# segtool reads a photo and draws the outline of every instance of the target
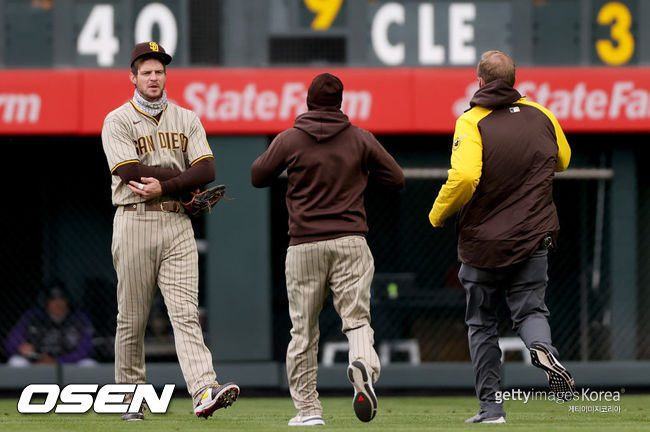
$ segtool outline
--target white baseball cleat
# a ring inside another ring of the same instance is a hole
[[[236,384],[232,383],[228,383],[208,388],[204,393],[199,403],[194,410],[195,414],[199,417],[208,418],[218,409],[230,406],[237,400],[240,390]]]
[[[298,415],[288,421],[288,426],[307,426],[326,425],[322,417],[317,415],[311,416],[302,416]]]
[[[353,408],[358,419],[364,422],[369,422],[375,417],[377,409],[377,399],[372,385],[372,381],[367,368],[362,361],[358,360],[353,362],[349,365],[347,370],[349,380],[354,385],[355,393],[353,400]]]

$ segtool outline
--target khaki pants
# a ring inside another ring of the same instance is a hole
[[[373,382],[379,378],[380,363],[374,347],[374,333],[370,325],[370,287],[374,272],[374,260],[364,237],[358,236],[348,236],[340,238],[296,245],[288,248],[286,260],[286,275],[290,317],[292,322],[291,339],[288,347],[286,362],[290,391],[295,406],[303,416],[322,415],[322,407],[318,399],[317,382],[319,333],[318,319],[325,299],[331,290],[335,308],[342,320],[342,330],[349,340],[349,361],[362,360],[373,374]]]

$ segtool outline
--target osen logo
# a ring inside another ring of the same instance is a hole
[[[85,413],[92,409],[97,413],[106,413],[113,414],[138,412],[142,403],[146,402],[148,409],[153,413],[166,413],[173,394],[175,384],[166,384],[160,396],[158,396],[152,384],[109,384],[99,388],[99,384],[70,384],[61,389],[57,384],[30,384],[22,392],[17,406],[18,412],[25,414],[48,413],[54,410],[56,414]],[[45,396],[45,401],[37,403],[33,401],[35,395]],[[130,403],[125,403],[125,395],[134,393]]]

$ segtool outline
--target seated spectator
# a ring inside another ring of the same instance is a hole
[[[20,367],[35,364],[74,363],[82,365],[92,365],[96,363],[91,357],[92,353],[93,328],[90,320],[84,312],[71,310],[68,298],[61,285],[53,285],[48,290],[48,297],[45,308],[39,307],[30,308],[23,314],[10,333],[5,343],[5,348],[9,357],[8,365]]]

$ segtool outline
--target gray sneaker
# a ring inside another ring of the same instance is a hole
[[[362,361],[354,361],[348,367],[348,378],[354,387],[355,391],[353,402],[353,408],[358,419],[364,422],[369,422],[375,417],[377,409],[377,399],[372,384],[371,378],[367,368]]]
[[[573,399],[575,390],[575,382],[571,375],[545,346],[538,344],[532,344],[530,348],[531,360],[533,365],[543,370],[547,375],[550,389],[555,395],[559,399],[567,401]]]
[[[479,413],[472,417],[465,420],[465,423],[478,423],[495,424],[499,424],[506,423],[505,416],[501,415],[493,416],[495,415],[490,415],[486,412],[481,410]]]
[[[137,421],[144,420],[144,414],[145,406],[146,405],[142,404],[138,412],[132,413],[127,412],[121,416],[121,419],[125,421]]]

